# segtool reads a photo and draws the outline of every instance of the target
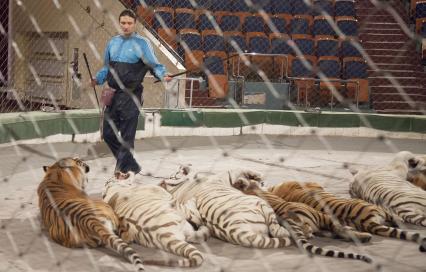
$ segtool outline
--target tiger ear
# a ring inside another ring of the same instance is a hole
[[[408,161],[409,168],[416,168],[419,163],[419,161],[414,158],[410,158]]]
[[[49,166],[44,166],[42,167],[44,172],[47,172],[49,168]]]

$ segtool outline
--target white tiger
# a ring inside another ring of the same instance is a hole
[[[138,185],[133,182],[133,177],[126,180],[121,180],[111,179],[106,182],[102,199],[110,205],[118,216],[123,217],[127,220],[129,229],[123,239],[127,241],[133,241],[143,246],[153,248],[158,248],[185,258],[186,259],[175,261],[170,261],[167,265],[171,266],[188,267],[193,267],[201,265],[204,259],[202,253],[194,246],[187,242],[197,243],[206,240],[209,236],[209,230],[204,226],[200,226],[196,232],[193,227],[186,219],[190,220],[193,224],[198,226],[201,222],[195,206],[191,207],[194,203],[190,201],[177,207],[170,193],[156,185]]]
[[[410,169],[410,170],[407,177],[408,181],[416,186],[421,188],[426,191],[426,156],[416,156],[416,160],[420,161],[419,162],[415,168],[416,169]]]
[[[410,169],[415,169],[420,161],[411,153],[407,151],[403,151],[398,153],[389,165],[378,167],[371,169],[356,171],[351,171],[354,174],[353,181],[350,185],[350,193],[352,197],[360,198],[382,207],[388,211],[401,217],[404,221],[417,225],[426,226],[426,192],[407,181],[407,174]]]
[[[232,184],[240,179],[260,179],[260,174],[254,172],[249,170],[233,170],[224,172],[220,174],[214,174],[203,172],[193,172],[189,173],[189,168],[184,167],[179,175],[172,179],[164,180],[160,185],[172,194],[174,198],[183,203],[193,198],[202,219],[213,235],[218,238],[231,243],[247,247],[262,248],[276,248],[288,246],[292,243],[289,238],[289,232],[278,223],[277,218],[273,210],[267,202],[255,196],[245,195],[240,191],[232,187]]]

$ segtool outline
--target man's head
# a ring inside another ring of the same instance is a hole
[[[119,22],[122,32],[122,34],[126,36],[130,36],[135,30],[136,24],[136,16],[134,12],[132,10],[126,9],[121,12],[119,16]]]

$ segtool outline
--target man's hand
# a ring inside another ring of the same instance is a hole
[[[95,79],[91,79],[90,85],[93,87],[96,87],[94,86],[98,85],[97,80]]]
[[[168,74],[166,75],[165,75],[163,79],[164,79],[165,82],[169,82],[174,78],[170,76],[172,75]]]

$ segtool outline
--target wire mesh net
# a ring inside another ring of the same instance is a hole
[[[424,115],[426,102],[424,64],[426,20],[424,1],[317,0],[265,1],[244,0],[188,1],[158,0],[147,1],[87,0],[66,1],[52,0],[11,0],[0,2],[0,102],[2,143],[0,147],[2,186],[0,197],[4,205],[0,213],[0,271],[129,271],[135,269],[130,263],[109,249],[85,245],[78,249],[70,249],[55,243],[41,224],[37,188],[44,176],[43,168],[65,157],[80,156],[90,167],[86,192],[91,199],[101,199],[105,183],[114,173],[115,158],[106,144],[99,140],[98,128],[109,124],[117,138],[125,137],[106,113],[104,122],[80,116],[77,110],[94,109],[103,112],[101,87],[92,88],[89,82],[103,66],[106,43],[121,32],[117,15],[125,8],[132,9],[137,16],[137,32],[148,39],[157,57],[171,74],[180,74],[167,83],[157,83],[151,69],[144,81],[143,100],[135,97],[141,114],[138,125],[144,122],[145,132],[137,131],[135,146],[128,147],[142,166],[142,172],[136,175],[135,184],[156,184],[166,180],[177,181],[172,177],[181,165],[192,164],[194,171],[226,174],[228,170],[242,168],[255,170],[262,174],[267,187],[284,181],[317,182],[328,192],[349,200],[349,184],[354,178],[348,169],[389,164],[399,150],[408,150],[420,154],[426,153],[423,134],[386,133],[369,130],[374,126],[365,113],[396,113]],[[426,234],[425,227],[389,220],[399,228],[420,234],[412,238],[416,243],[366,234],[370,229],[345,230],[349,242],[333,237],[319,237],[322,232],[313,230],[314,238],[307,240],[316,246],[369,256],[374,264],[310,255],[297,240],[291,246],[278,249],[260,249],[243,247],[240,242],[214,238],[195,245],[204,257],[204,263],[196,271],[238,271],[357,270],[422,271],[426,263],[418,248]],[[306,112],[320,114],[325,111],[358,112],[357,122],[365,128],[317,129]],[[265,125],[252,109],[292,111],[298,127]],[[166,113],[159,117],[160,108],[184,110],[187,115],[176,117],[185,124],[204,124],[204,128],[182,128],[175,134],[165,126]],[[176,255],[167,253],[158,246],[142,246],[131,242],[131,247],[146,260],[178,260]],[[19,142],[23,137],[9,128],[10,121],[23,122],[27,115],[29,120],[23,133],[33,129],[41,140]],[[69,143],[52,143],[70,140],[65,136],[44,137],[58,127],[72,135]],[[336,225],[349,224],[330,211],[333,207],[323,209]],[[424,170],[412,173],[410,180],[424,186]],[[206,108],[218,109],[216,117],[201,117]],[[330,134],[373,136],[369,138],[330,137]],[[296,231],[288,221],[278,221],[294,236]],[[92,134],[80,137],[84,126],[96,127]],[[148,271],[168,270],[158,266],[145,266]],[[62,121],[43,124],[53,117]],[[221,128],[205,125],[217,121]],[[291,211],[287,216],[291,224],[294,215]],[[46,115],[35,116],[39,111],[50,112]],[[240,126],[231,126],[236,118]]]

